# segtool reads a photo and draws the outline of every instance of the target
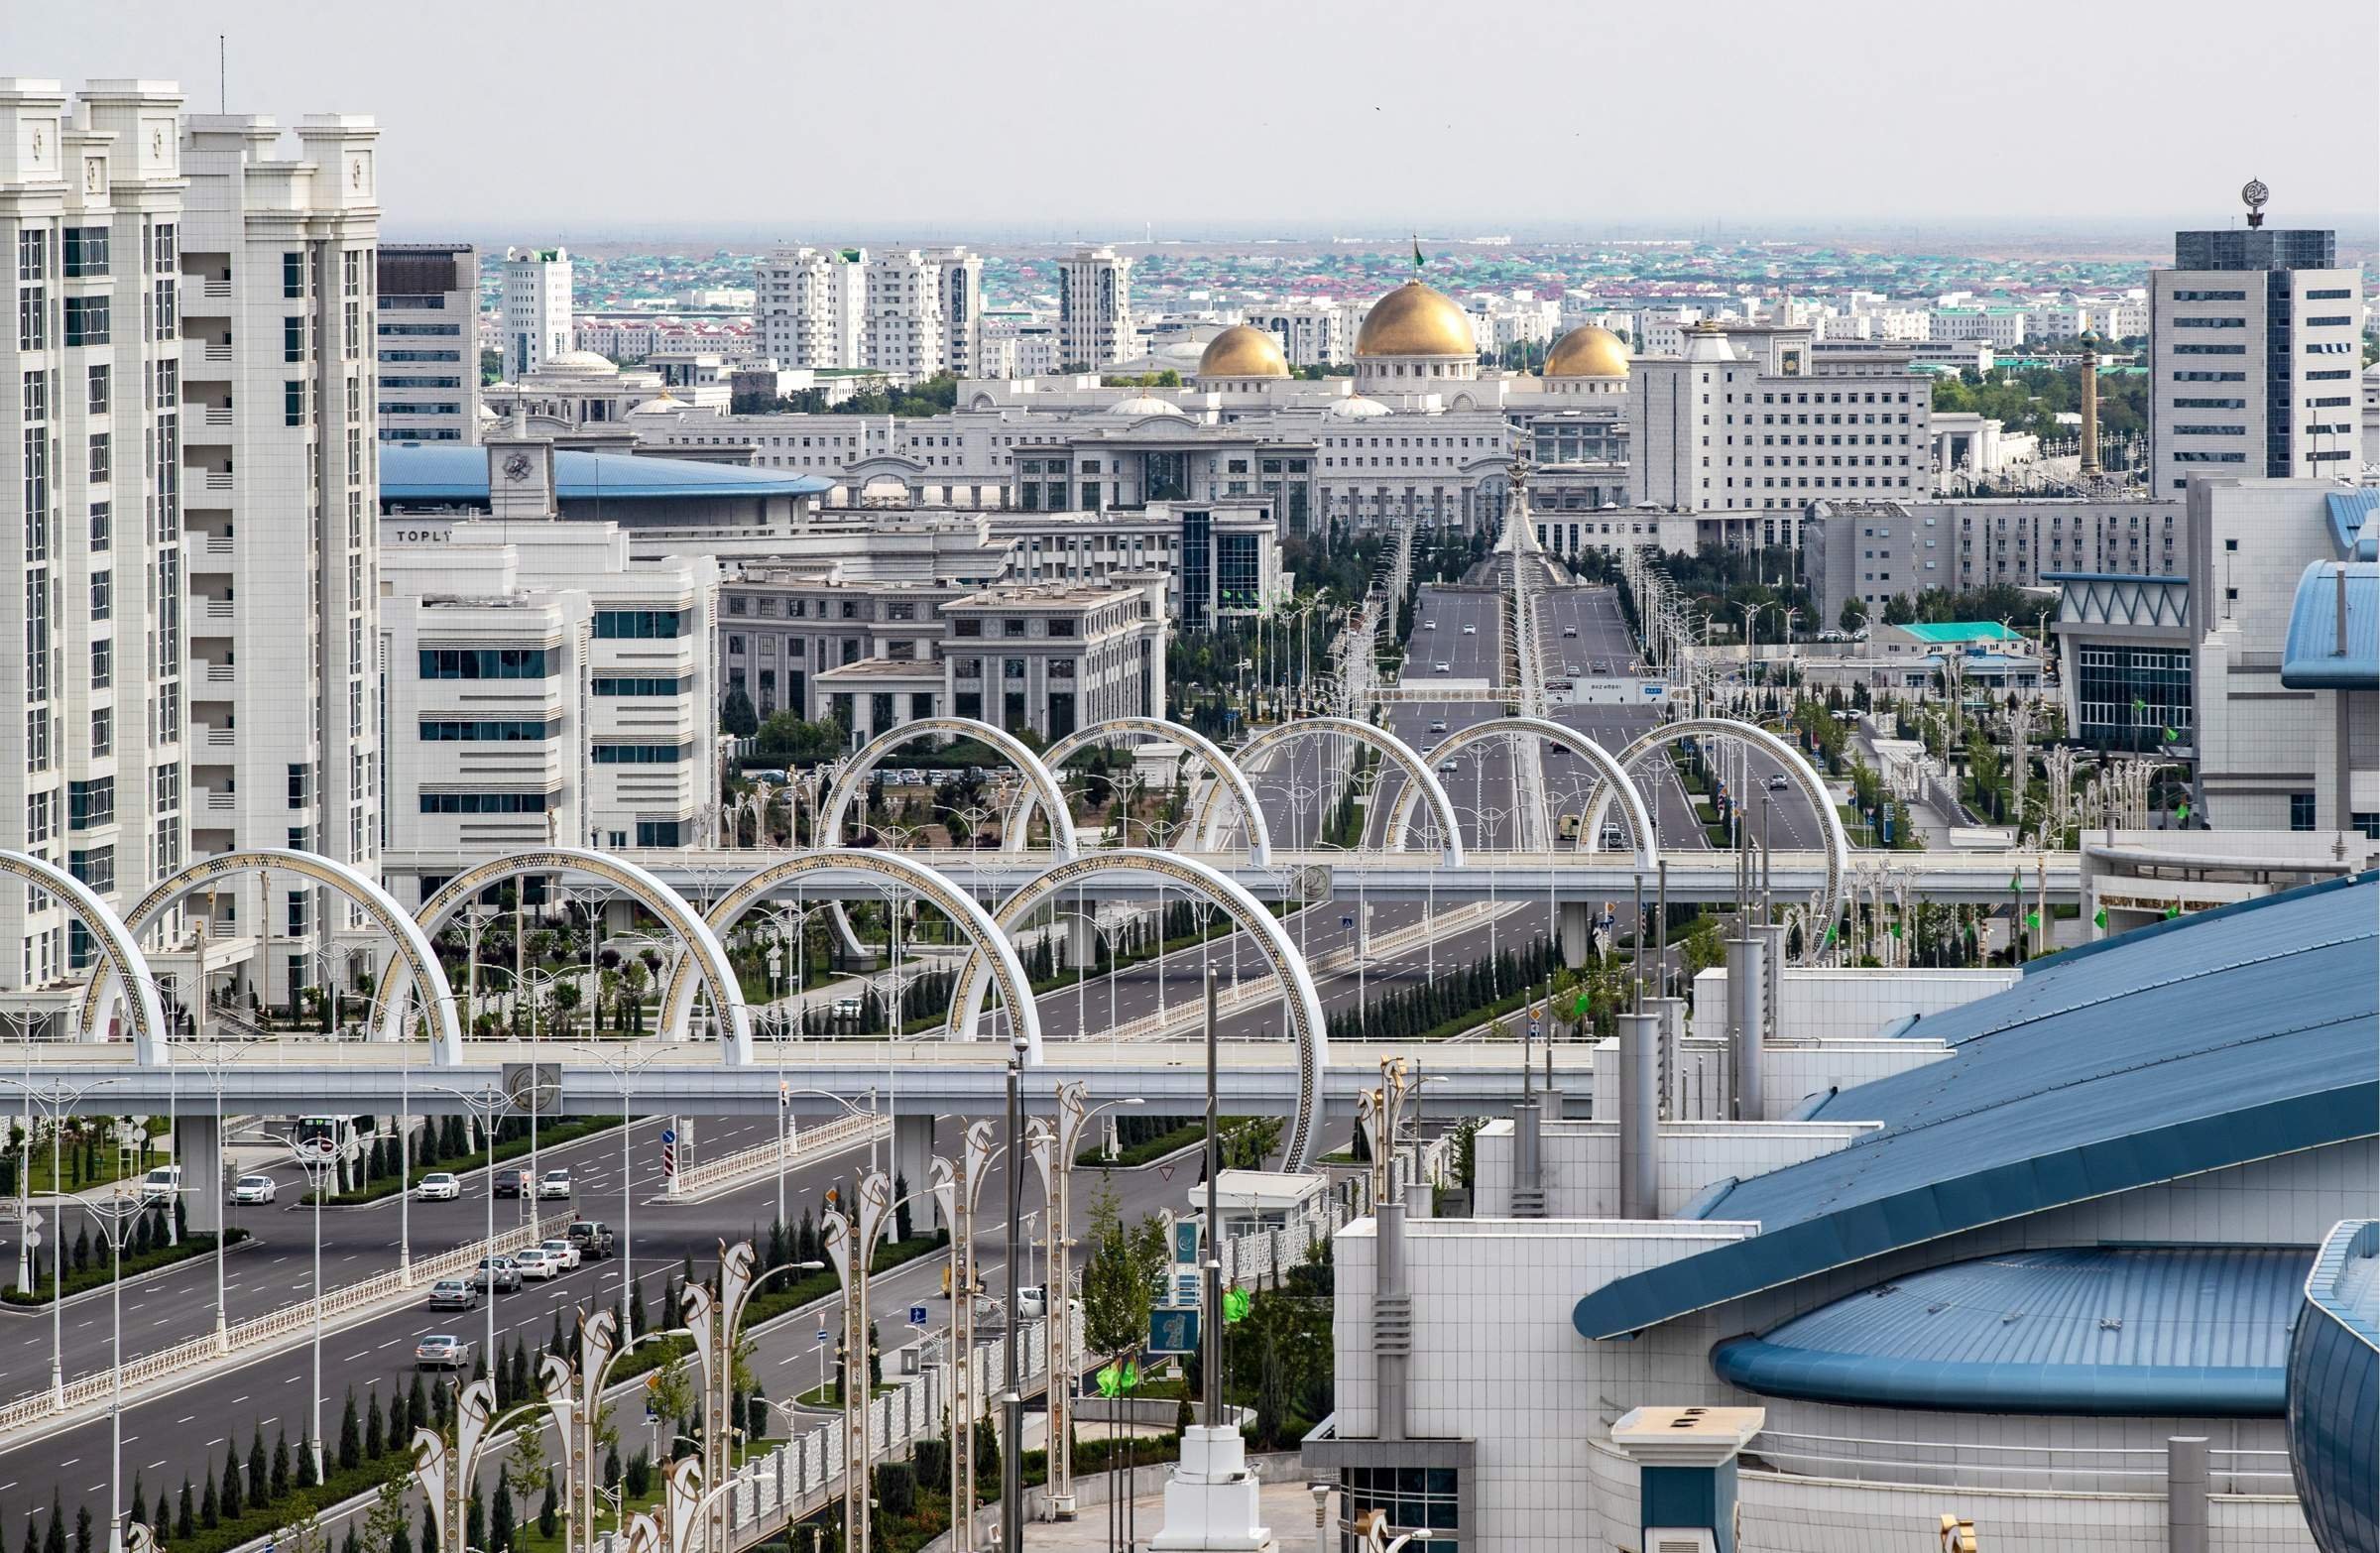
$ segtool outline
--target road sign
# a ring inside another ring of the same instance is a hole
[[[818,1343],[822,1345],[830,1340],[830,1333],[826,1328],[817,1329],[815,1336]],[[913,1307],[913,1309],[920,1309],[923,1307]]]
[[[1173,1260],[1176,1265],[1196,1265],[1199,1259],[1202,1220],[1184,1219],[1174,1223],[1174,1242]]]
[[[1340,927],[1345,928],[1353,928],[1355,924],[1355,917],[1351,914],[1342,914],[1340,918]]]
[[[1188,1354],[1198,1352],[1200,1313],[1196,1308],[1172,1307],[1153,1308],[1150,1313],[1147,1351],[1152,1354]]]
[[[1531,1039],[1542,1038],[1542,1027],[1539,1021],[1532,1019],[1528,1027],[1528,1033]]]
[[[672,1129],[664,1128],[660,1135],[660,1162],[664,1175],[673,1177],[676,1172],[676,1132]]]
[[[913,1304],[908,1307],[908,1325],[923,1328],[928,1322],[928,1307],[923,1304]]]
[[[664,1144],[674,1143],[677,1135],[673,1129],[665,1128],[661,1131],[660,1139]]]

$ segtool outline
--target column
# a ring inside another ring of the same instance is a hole
[[[896,1181],[904,1182],[908,1192],[926,1192],[935,1137],[935,1117],[928,1111],[922,1114],[895,1113],[892,1124],[892,1160]],[[913,1223],[921,1227],[931,1222],[931,1214],[911,1212]]]
[[[1088,916],[1077,913],[1064,918],[1066,925],[1065,955],[1067,967],[1071,969],[1091,967],[1097,962],[1098,940],[1097,924]]]
[[[195,1118],[185,1113],[178,1116],[174,1138],[175,1160],[182,1166],[181,1187],[187,1227],[193,1232],[214,1232],[222,1229],[225,1188],[218,1166],[217,1150],[219,1130],[213,1114]]]
[[[2203,1437],[2170,1437],[2167,1446],[2167,1501],[2168,1547],[2171,1553],[2206,1553],[2209,1547],[2208,1491],[2208,1440]]]
[[[1591,951],[1591,904],[1585,900],[1558,902],[1559,941],[1564,964],[1573,969],[1584,967],[1588,962]]]

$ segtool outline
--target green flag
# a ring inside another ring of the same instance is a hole
[[[2186,800],[2177,804],[2175,815],[2178,821],[2187,822],[2191,812],[2191,806]]]
[[[1249,1292],[1236,1286],[1225,1291],[1223,1303],[1224,1317],[1227,1324],[1235,1324],[1245,1319],[1250,1312],[1252,1302]]]
[[[1888,924],[1888,930],[1891,936],[1897,939],[1902,936],[1902,924],[1896,920]]]
[[[1830,923],[1823,942],[1831,944],[1835,941],[1838,935],[1838,929],[1836,924]]]
[[[2170,920],[2178,917],[2180,913],[2178,905],[2169,905],[2165,912],[2165,918]]]
[[[2021,894],[2022,889],[2021,872],[2012,872],[2009,887],[2012,894]]]
[[[1095,1377],[1099,1392],[1104,1396],[1112,1398],[1118,1395],[1121,1385],[1121,1374],[1117,1366],[1111,1365],[1100,1369]]]
[[[1128,1361],[1124,1367],[1120,1382],[1122,1391],[1129,1392],[1137,1389],[1141,1381],[1141,1374],[1135,1362]]]
[[[1575,1002],[1574,1015],[1583,1016],[1589,1013],[1591,1005],[1591,995],[1583,990]]]
[[[2040,928],[2040,917],[2037,910],[2028,910],[2025,917],[2026,926],[2028,930],[2038,932]]]
[[[2164,742],[2169,744],[2178,742],[2179,734],[2175,729],[2168,727],[2163,730]]]
[[[1413,263],[1417,274],[1425,268],[1426,261],[1416,233],[1413,237]]]
[[[2106,928],[2108,920],[2107,912],[2103,906],[2094,913],[2094,925],[2101,930]]]

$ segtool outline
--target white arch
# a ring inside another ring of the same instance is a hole
[[[1253,789],[1243,770],[1216,743],[1191,728],[1168,720],[1136,716],[1122,716],[1094,722],[1061,738],[1043,752],[1041,759],[1054,774],[1072,754],[1106,739],[1133,736],[1177,742],[1206,763],[1243,812],[1249,832],[1249,862],[1257,868],[1270,865],[1270,834]],[[1004,850],[1020,850],[1023,827],[1035,802],[1030,787],[1019,793],[1008,819]],[[1199,835],[1202,843],[1211,847],[1222,815],[1210,806],[1207,824]]]
[[[1757,725],[1726,718],[1689,718],[1657,726],[1629,743],[1616,757],[1623,768],[1629,768],[1654,751],[1685,737],[1735,739],[1772,757],[1813,806],[1826,833],[1827,878],[1815,903],[1815,920],[1831,924],[1840,911],[1844,879],[1851,864],[1848,837],[1821,777],[1796,746]],[[1600,789],[1588,814],[1587,824],[1600,831],[1612,788]],[[1805,932],[1799,964],[1819,964],[1824,949],[1822,928],[1817,943]]]
[[[86,1000],[105,978],[132,990],[130,1009],[136,1063],[147,1068],[171,1065],[167,1024],[147,963],[131,930],[96,894],[72,875],[41,859],[11,851],[0,851],[0,873],[59,896],[98,941],[103,964],[86,990]]]
[[[1649,872],[1659,866],[1658,843],[1648,806],[1619,760],[1581,732],[1545,718],[1515,715],[1494,718],[1460,729],[1430,751],[1428,758],[1433,767],[1461,750],[1495,737],[1521,735],[1544,739],[1588,761],[1606,780],[1606,792],[1619,794],[1630,833],[1634,839],[1636,866]],[[1388,822],[1387,833],[1391,847],[1402,848],[1412,819],[1416,793],[1410,786],[1399,792]],[[1592,850],[1587,838],[1582,838],[1582,850]]]
[[[404,962],[413,994],[424,1005],[432,1022],[432,1065],[451,1065],[461,1062],[460,1033],[450,989],[426,935],[398,902],[375,881],[338,862],[310,853],[279,848],[251,848],[218,855],[187,865],[155,886],[123,916],[126,929],[136,935],[170,907],[203,886],[229,875],[271,871],[294,873],[331,889],[362,908],[392,941],[395,959]],[[396,976],[384,975],[375,991],[373,1022],[388,1041],[406,1038],[403,1005],[391,996]],[[105,972],[87,986],[77,1021],[88,1038],[109,996],[120,989]]]
[[[1321,1083],[1328,1058],[1327,1031],[1318,994],[1302,957],[1281,925],[1254,897],[1225,874],[1174,853],[1134,848],[1093,853],[1056,865],[999,904],[993,915],[1002,931],[1012,931],[1057,892],[1105,872],[1151,874],[1208,898],[1253,938],[1283,990],[1300,1061],[1299,1092],[1288,1142],[1286,1169],[1297,1171],[1310,1167],[1320,1132]],[[951,1015],[952,1028],[975,1018],[986,991],[986,974],[980,950],[962,968]]]
[[[1240,747],[1235,757],[1243,772],[1252,769],[1254,757],[1276,745],[1310,734],[1335,732],[1367,744],[1396,764],[1437,813],[1442,832],[1442,860],[1450,867],[1463,867],[1465,860],[1461,829],[1454,805],[1426,760],[1410,746],[1386,730],[1350,718],[1325,714],[1269,726]]]
[[[770,865],[736,884],[714,903],[706,919],[713,932],[724,937],[748,911],[785,884],[819,873],[849,871],[888,879],[918,894],[966,932],[978,950],[972,966],[987,950],[992,955],[992,972],[1012,1021],[1025,1037],[1028,1066],[1041,1062],[1041,1034],[1028,976],[992,914],[946,876],[910,858],[880,849],[836,848],[800,854]],[[682,956],[671,968],[662,997],[663,1014],[690,1015],[693,986]],[[979,1034],[978,1009],[970,1008],[958,1038],[974,1040]],[[954,1007],[953,1026],[960,1022]]]
[[[973,738],[996,749],[1015,765],[1049,817],[1054,849],[1063,857],[1073,857],[1077,848],[1075,833],[1062,791],[1049,766],[1012,734],[980,720],[950,716],[916,718],[880,734],[850,758],[834,784],[815,840],[822,845],[838,845],[843,819],[869,774],[886,753],[917,738],[936,735]]]
[[[700,967],[720,1022],[723,1061],[732,1067],[748,1064],[752,1058],[750,1017],[738,981],[722,945],[701,916],[683,896],[646,869],[600,852],[574,847],[551,847],[503,857],[476,866],[447,881],[422,905],[417,916],[424,934],[434,934],[468,901],[495,885],[526,876],[561,873],[588,874],[622,890],[654,913],[674,933]],[[682,1021],[672,1026],[664,1016],[663,1031],[686,1028]]]

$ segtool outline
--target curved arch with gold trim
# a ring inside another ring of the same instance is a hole
[[[449,1065],[461,1062],[460,1032],[451,991],[424,931],[377,882],[335,861],[309,853],[274,848],[251,848],[218,855],[186,865],[152,888],[123,917],[125,928],[136,936],[171,906],[206,885],[231,874],[290,872],[331,889],[362,908],[391,940],[396,958],[404,963],[416,996],[425,1005],[432,1023],[432,1064]],[[390,997],[396,977],[384,976],[375,994],[374,1022],[387,1040],[404,1039],[403,1008]],[[113,990],[105,974],[87,985],[76,1022],[88,1036]]]
[[[1055,866],[1000,903],[992,915],[1003,933],[1014,930],[1057,892],[1103,873],[1123,872],[1155,876],[1208,898],[1253,939],[1283,990],[1299,1058],[1299,1091],[1288,1140],[1285,1169],[1298,1172],[1311,1166],[1321,1128],[1321,1084],[1328,1057],[1327,1030],[1317,991],[1304,962],[1283,927],[1253,896],[1223,873],[1176,853],[1135,848],[1092,853]],[[962,968],[951,1014],[951,1028],[975,1018],[986,991],[986,972],[979,949]]]
[[[1029,978],[992,914],[944,874],[898,854],[875,849],[833,848],[792,856],[762,869],[729,889],[713,905],[706,919],[713,932],[724,936],[751,909],[782,887],[820,874],[854,873],[888,881],[912,891],[958,925],[977,947],[973,965],[988,951],[1005,1008],[1025,1038],[1029,1066],[1041,1062],[1041,1035]],[[671,967],[660,1002],[665,1015],[690,1013],[693,988],[682,958]],[[979,1010],[969,1010],[960,1038],[977,1038]]]
[[[648,870],[607,854],[575,847],[550,847],[494,858],[450,879],[422,904],[417,917],[424,933],[435,934],[464,903],[498,883],[531,875],[577,873],[597,878],[625,892],[654,913],[674,933],[700,968],[721,1025],[722,1060],[729,1066],[747,1065],[752,1058],[750,1017],[739,983],[722,945],[697,910],[681,896]],[[684,1030],[691,1007],[690,997],[675,1026],[669,1022],[665,1004],[662,1030]]]
[[[1062,857],[1072,857],[1077,849],[1075,832],[1063,793],[1049,766],[1012,734],[980,720],[950,716],[917,718],[880,734],[850,758],[831,790],[816,839],[823,844],[839,844],[841,826],[869,772],[890,751],[921,737],[942,736],[974,738],[996,749],[1017,767],[1049,820],[1054,848]],[[1021,850],[1021,829],[1004,841],[1004,850]]]
[[[1829,840],[1825,850],[1828,862],[1826,882],[1815,903],[1814,921],[1831,924],[1840,910],[1844,881],[1850,866],[1850,844],[1845,830],[1818,773],[1793,744],[1756,725],[1726,718],[1688,718],[1658,726],[1632,741],[1616,756],[1621,767],[1630,768],[1650,753],[1678,740],[1690,737],[1737,740],[1773,758],[1815,810]],[[1598,792],[1586,819],[1587,826],[1598,835],[1613,789],[1606,787]],[[1816,942],[1805,932],[1799,964],[1819,964],[1824,952],[1823,929]]]
[[[1466,858],[1457,810],[1428,763],[1417,751],[1386,730],[1351,718],[1327,715],[1303,718],[1264,729],[1234,752],[1243,773],[1251,769],[1253,757],[1295,738],[1322,733],[1338,733],[1365,743],[1395,763],[1436,813],[1442,833],[1442,860],[1450,867],[1463,867]],[[1399,845],[1392,833],[1391,846]]]
[[[1260,867],[1269,866],[1271,838],[1252,786],[1242,770],[1212,739],[1173,721],[1137,716],[1124,716],[1097,721],[1062,737],[1043,752],[1041,760],[1055,774],[1067,758],[1097,742],[1133,736],[1173,741],[1203,760],[1239,805],[1249,832],[1249,863]],[[1019,793],[1007,822],[1009,840],[1019,841],[1035,800],[1030,788]],[[1202,845],[1213,847],[1222,812],[1210,807],[1207,824],[1201,836]]]
[[[143,1067],[170,1066],[169,1032],[154,982],[133,932],[96,894],[74,876],[41,859],[11,851],[0,851],[0,873],[59,896],[98,941],[103,967],[86,989],[86,1000],[105,978],[131,991],[130,1008],[136,1062]]]
[[[1538,737],[1588,761],[1606,780],[1605,792],[1618,794],[1634,846],[1636,866],[1649,872],[1659,866],[1658,841],[1649,809],[1621,761],[1581,732],[1545,718],[1511,715],[1474,724],[1454,733],[1430,751],[1427,758],[1433,767],[1462,750],[1495,737]],[[1402,847],[1413,814],[1417,792],[1409,785],[1400,791],[1390,814],[1386,833],[1392,847]],[[1600,835],[1600,828],[1593,837],[1582,835],[1581,850],[1592,850],[1591,841]]]

